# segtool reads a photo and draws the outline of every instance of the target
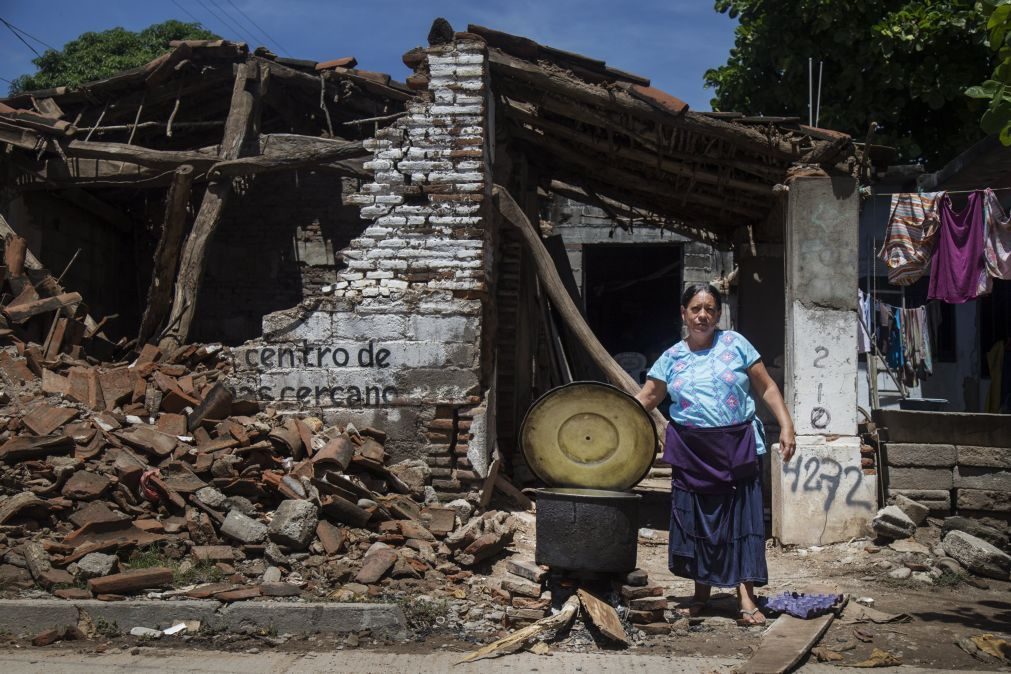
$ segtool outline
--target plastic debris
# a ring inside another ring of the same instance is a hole
[[[842,595],[834,594],[811,594],[792,592],[784,592],[768,598],[760,604],[763,612],[767,609],[771,612],[790,615],[802,619],[810,619],[830,612],[836,604],[842,601]]]

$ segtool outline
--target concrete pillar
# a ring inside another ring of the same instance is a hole
[[[876,476],[865,474],[861,466],[860,441],[857,432],[857,360],[856,355],[859,198],[855,181],[848,178],[800,178],[791,185],[788,199],[785,236],[786,280],[786,365],[784,394],[798,434],[798,452],[792,461],[785,465],[773,451],[772,478],[773,533],[783,544],[811,545],[838,542],[867,533],[866,526],[876,510]]]

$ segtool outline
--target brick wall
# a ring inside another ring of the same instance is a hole
[[[486,471],[493,424],[485,400],[488,364],[483,360],[488,283],[494,234],[488,214],[490,195],[486,92],[487,78],[485,45],[482,41],[462,39],[452,44],[427,48],[416,61],[418,80],[428,83],[425,95],[407,106],[407,114],[365,143],[374,156],[367,164],[376,178],[343,201],[361,207],[361,216],[370,222],[339,254],[348,266],[337,273],[329,292],[305,299],[299,307],[265,316],[262,338],[236,350],[233,384],[241,394],[267,400],[280,409],[314,410],[330,423],[373,425],[389,433],[387,448],[396,458],[423,456],[433,468],[433,485],[444,499],[469,489]]]

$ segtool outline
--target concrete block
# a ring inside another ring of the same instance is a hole
[[[867,528],[877,509],[876,476],[864,474],[861,465],[859,438],[852,436],[826,441],[823,436],[799,436],[797,454],[791,462],[784,464],[777,451],[771,451],[772,463],[771,469],[773,536],[785,544],[807,545],[821,545],[866,535]]]
[[[958,510],[1002,512],[1011,513],[1011,492],[1005,491],[996,491],[959,488],[957,492],[956,499]]]
[[[236,510],[232,510],[227,515],[221,527],[221,534],[245,544],[254,544],[262,542],[267,537],[267,526],[262,523],[243,514]]]
[[[283,500],[276,510],[268,528],[268,535],[273,541],[282,545],[286,545],[296,550],[304,550],[308,545],[314,533],[318,519],[318,509],[316,505],[307,500]]]
[[[877,535],[892,539],[901,539],[908,538],[914,534],[916,529],[916,524],[908,517],[904,511],[897,506],[889,506],[880,510],[871,522],[871,527]]]
[[[231,604],[221,610],[212,625],[218,629],[234,631],[250,627],[271,630],[281,633],[300,634],[317,632],[322,633],[338,633],[357,632],[367,629],[380,633],[397,633],[405,628],[406,622],[402,611],[399,606],[392,604],[371,604],[324,602],[300,603],[288,603],[257,601],[245,601]]]
[[[920,444],[898,443],[889,442],[885,446],[888,466],[911,467],[944,467],[951,468],[955,466],[957,457],[957,451],[954,445],[932,444]]]
[[[964,517],[954,516],[945,519],[942,526],[942,538],[952,531],[960,531],[984,540],[1000,549],[1008,548],[1009,539],[1008,535],[995,528],[982,523],[976,520]]]
[[[903,489],[942,490],[951,490],[954,485],[953,471],[945,468],[896,468],[888,468],[888,483],[890,488]]]
[[[957,446],[958,465],[966,466],[992,468],[1011,470],[1011,448],[997,447],[963,446]]]
[[[975,574],[1002,580],[1008,580],[1011,569],[1011,557],[986,541],[961,531],[954,530],[947,533],[942,542],[942,546],[947,554]]]
[[[1011,491],[1011,470],[998,470],[969,466],[957,466],[954,471],[954,487],[960,489],[974,489],[998,491]]]
[[[932,444],[937,443],[952,444],[958,446],[1001,447],[1011,447],[1011,416],[1005,415],[957,413],[941,413],[895,410],[877,410],[875,414],[875,420],[879,425],[888,429],[888,440],[900,442]]]
[[[480,339],[480,325],[471,319],[461,316],[442,316],[418,315],[410,317],[406,332],[412,339],[420,341],[433,340],[443,343],[458,342],[474,344]]]
[[[911,499],[927,507],[933,512],[937,512],[950,513],[952,505],[951,494],[949,490],[894,489],[889,487],[888,494],[890,498],[898,495],[902,495]]]
[[[930,510],[929,506],[920,503],[904,495],[900,494],[894,497],[894,505],[900,509],[912,522],[916,526],[920,526],[929,514]]]

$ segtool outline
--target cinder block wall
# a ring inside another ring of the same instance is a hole
[[[880,410],[877,416],[887,440],[882,445],[889,495],[904,494],[921,502],[939,514],[955,513],[971,517],[1011,522],[1011,419],[997,415],[911,412]]]
[[[265,316],[263,338],[235,350],[233,385],[241,395],[257,398],[283,410],[315,411],[328,422],[381,428],[389,434],[387,449],[395,458],[422,457],[433,467],[433,485],[442,498],[452,498],[478,484],[486,473],[494,423],[489,417],[487,394],[490,372],[486,328],[494,233],[488,211],[490,202],[486,46],[477,37],[426,49],[418,66],[428,83],[423,99],[408,105],[408,114],[380,132],[366,146],[375,154],[367,166],[375,171],[375,180],[344,201],[361,206],[361,216],[371,222],[340,254],[348,268],[338,273],[331,291],[305,300],[299,307]]]

